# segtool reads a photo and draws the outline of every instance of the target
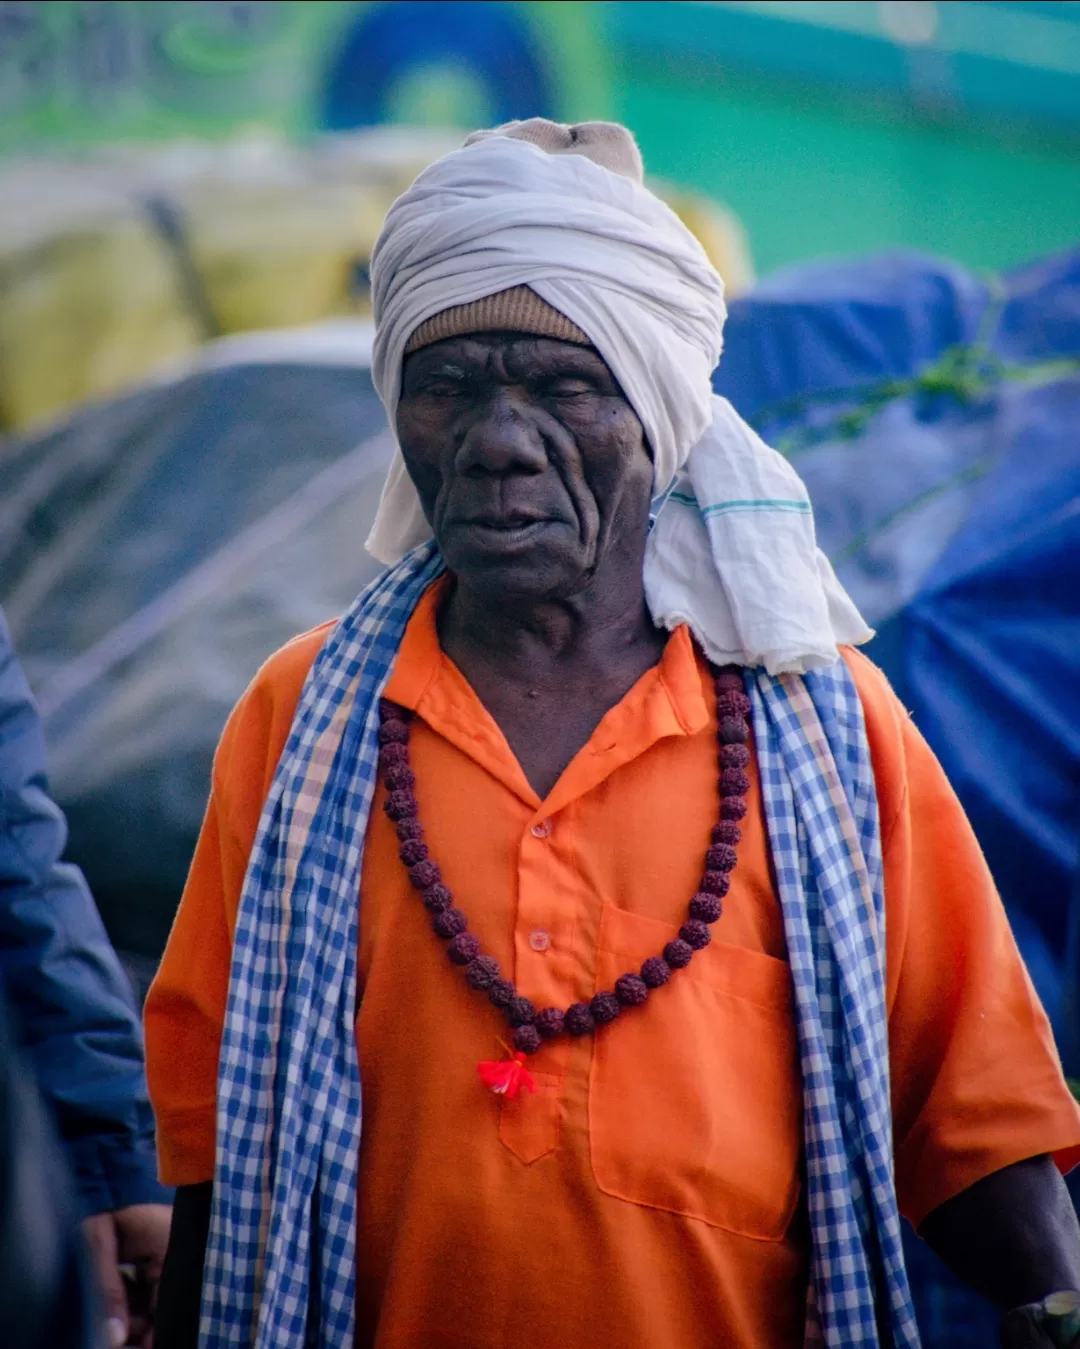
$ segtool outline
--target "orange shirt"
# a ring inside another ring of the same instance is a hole
[[[368,830],[361,885],[359,1046],[364,1116],[359,1179],[358,1346],[380,1349],[592,1349],[597,1342],[662,1349],[714,1344],[750,1349],[800,1345],[808,1256],[805,1214],[800,1210],[801,1104],[791,983],[753,766],[751,803],[730,892],[712,944],[643,1007],[589,1038],[546,1045],[530,1062],[540,1090],[510,1103],[486,1092],[476,1079],[477,1060],[501,1057],[502,1018],[449,963],[406,876],[379,793]],[[606,716],[542,803],[527,783],[501,732],[437,642],[438,584],[423,599],[409,626],[386,695],[416,711],[411,751],[429,846],[484,948],[539,1006],[586,998],[661,948],[683,920],[717,813],[715,720],[710,678],[685,629],[673,633],[662,658]],[[874,666],[846,652],[865,710],[878,787],[885,857],[890,1035],[898,1188],[902,1209],[914,1221],[985,1174],[1030,1155],[1055,1151],[1062,1166],[1080,1157],[1080,1115],[1065,1087],[1050,1036],[974,838],[939,767]],[[261,806],[324,627],[295,640],[267,663],[231,717],[216,760],[211,802],[183,902],[146,1010],[149,1081],[158,1119],[162,1179],[182,1185],[212,1178],[217,1058],[238,896]]]

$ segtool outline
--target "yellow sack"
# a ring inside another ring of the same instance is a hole
[[[99,150],[79,161],[22,161],[0,167],[0,429],[17,429],[90,399],[114,394],[210,337],[259,329],[299,326],[334,316],[370,313],[366,270],[381,223],[391,203],[425,166],[460,143],[460,132],[392,127],[326,138],[307,150],[258,136],[220,144],[181,142],[156,147]],[[703,196],[656,181],[652,185],[698,236],[734,295],[753,279],[749,253],[741,225],[725,207]]]
[[[46,418],[93,397],[114,393],[135,381],[163,361],[189,351],[203,339],[200,329],[185,307],[178,288],[175,269],[143,212],[108,183],[87,193],[78,171],[54,166],[29,168],[11,165],[0,178],[0,322],[0,427],[11,430]]]

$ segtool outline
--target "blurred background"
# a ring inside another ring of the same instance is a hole
[[[697,234],[727,281],[731,312],[717,388],[801,469],[814,497],[821,542],[878,634],[871,648],[946,766],[984,845],[1070,1072],[1080,1073],[1077,997],[1080,934],[1080,3],[904,0],[539,3],[397,0],[393,3],[88,3],[0,1],[0,597],[45,717],[55,793],[71,821],[69,857],[83,865],[137,990],[144,990],[166,938],[205,803],[212,750],[229,709],[264,658],[291,635],[340,611],[376,570],[362,548],[390,448],[370,381],[368,260],[382,217],[396,193],[467,130],[516,117],[618,118],[636,132],[655,186]],[[992,1315],[912,1246],[920,1316],[930,1348],[995,1343]]]

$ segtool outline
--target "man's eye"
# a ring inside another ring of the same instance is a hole
[[[549,396],[557,398],[571,398],[589,395],[595,392],[593,386],[586,380],[565,378],[553,381],[548,385],[545,391]]]
[[[443,380],[428,381],[423,387],[423,394],[438,398],[459,398],[468,392],[467,386],[463,381]]]

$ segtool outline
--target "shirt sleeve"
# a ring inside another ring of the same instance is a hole
[[[171,1198],[155,1178],[152,1116],[144,1077],[142,1040],[131,991],[80,870],[59,860],[66,842],[66,822],[46,790],[44,733],[26,681],[14,654],[6,624],[0,614],[0,968],[17,1039],[55,1122],[75,1176],[84,1212],[95,1213],[144,1202],[169,1202]]]
[[[225,916],[228,908],[227,889],[237,884],[223,850],[218,800],[212,792],[183,896],[163,958],[144,1005],[148,1080],[158,1125],[157,1142],[160,1177],[166,1184],[185,1185],[211,1180],[214,1172],[217,1065],[226,1005],[232,938]]]
[[[186,885],[161,963],[148,993],[144,1009],[149,1089],[157,1119],[158,1166],[162,1181],[175,1186],[211,1181],[214,1171],[218,1063],[227,1002],[234,931],[246,870],[264,801],[289,730],[304,678],[329,624],[291,642],[268,661],[230,715],[215,757],[211,793]]]
[[[878,783],[885,867],[889,1025],[897,1190],[901,1210],[917,1227],[934,1208],[996,1170],[1036,1155],[1051,1153],[1063,1171],[1080,1161],[1080,1113],[1065,1082],[1050,1027],[1020,955],[980,847],[941,766],[880,673],[865,661],[855,672],[864,703]]]

